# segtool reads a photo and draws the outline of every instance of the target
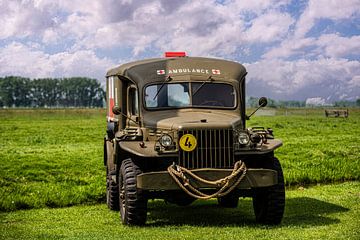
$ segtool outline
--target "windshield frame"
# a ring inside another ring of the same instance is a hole
[[[228,110],[232,110],[237,109],[239,103],[238,98],[239,96],[237,87],[229,82],[219,81],[214,81],[210,82],[207,80],[199,81],[180,80],[176,81],[172,81],[164,84],[175,84],[188,83],[189,85],[189,95],[190,105],[188,106],[180,106],[158,107],[150,107],[146,106],[146,99],[145,101],[146,94],[146,90],[149,86],[156,85],[161,85],[164,83],[162,82],[154,82],[146,84],[143,88],[142,93],[143,94],[142,99],[142,104],[144,109],[148,111],[154,111],[183,109],[195,108],[204,109],[211,109]],[[230,107],[218,106],[208,106],[192,105],[193,103],[193,88],[192,84],[202,84],[206,81],[205,85],[210,84],[219,84],[228,85],[232,87],[234,94],[234,106]]]

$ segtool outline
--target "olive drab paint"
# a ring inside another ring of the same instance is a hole
[[[188,57],[182,52],[165,54],[166,58],[147,59],[123,64],[109,70],[106,75],[107,128],[104,140],[104,164],[106,168],[106,186],[107,206],[113,210],[120,210],[121,220],[126,225],[142,225],[146,223],[147,202],[149,198],[159,198],[183,206],[191,204],[195,199],[205,195],[218,198],[219,205],[236,208],[239,197],[252,197],[256,221],[265,224],[279,224],[282,218],[285,204],[284,181],[280,163],[274,156],[274,151],[283,145],[281,141],[274,138],[272,130],[261,127],[247,127],[246,123],[250,116],[246,115],[245,77],[247,72],[244,66],[237,62],[220,59],[193,57]],[[266,99],[262,97],[261,107],[265,106]],[[241,164],[241,177],[237,178],[239,170]],[[191,195],[191,188],[198,194]],[[192,178],[188,173],[195,174]]]

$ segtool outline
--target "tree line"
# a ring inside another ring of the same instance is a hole
[[[83,77],[61,78],[49,78],[33,79],[15,76],[10,76],[6,77],[0,78],[0,107],[104,107],[105,92],[97,80]]]
[[[276,108],[297,108],[304,107],[306,106],[306,102],[304,101],[288,100],[290,101],[280,100],[279,101],[269,98],[268,97],[268,102],[267,107]],[[254,97],[250,97],[246,99],[247,105],[247,106],[255,108],[258,107],[258,100],[259,98]]]
[[[105,92],[100,83],[95,79],[82,77],[62,78],[49,78],[33,79],[16,76],[8,76],[6,77],[0,77],[0,107],[103,107],[105,102]],[[295,108],[306,107],[306,101],[295,101],[293,100],[287,101],[268,99],[268,107],[279,108]],[[355,101],[340,101],[333,103],[333,107],[360,107],[360,98]],[[252,107],[258,107],[258,98],[250,97],[245,100],[247,100],[247,106]]]
[[[305,101],[287,100],[276,100],[268,98],[268,102],[267,106],[273,108],[297,108],[308,107],[308,106]],[[331,106],[336,107],[360,107],[360,99],[358,99],[354,101],[349,101],[345,100],[341,101],[336,101],[330,105],[326,105],[327,107]],[[254,97],[250,97],[246,99],[246,103],[248,107],[252,107],[254,108],[258,107],[258,100],[259,98]]]

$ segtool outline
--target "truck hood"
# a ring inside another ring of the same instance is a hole
[[[161,111],[151,112],[147,112],[144,116],[144,122],[145,127],[150,128],[155,128],[176,130],[181,129],[190,129],[213,128],[231,128],[240,124],[241,124],[239,113],[234,111],[216,110],[205,110],[189,109],[187,110],[180,110],[176,111],[172,110]]]

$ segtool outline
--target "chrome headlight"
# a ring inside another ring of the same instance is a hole
[[[172,145],[173,144],[173,140],[171,136],[167,134],[165,134],[161,136],[159,140],[159,144],[160,143],[162,147],[168,147]]]
[[[238,135],[238,140],[240,145],[247,145],[249,142],[250,141],[249,136],[248,134],[244,132],[240,132]]]

